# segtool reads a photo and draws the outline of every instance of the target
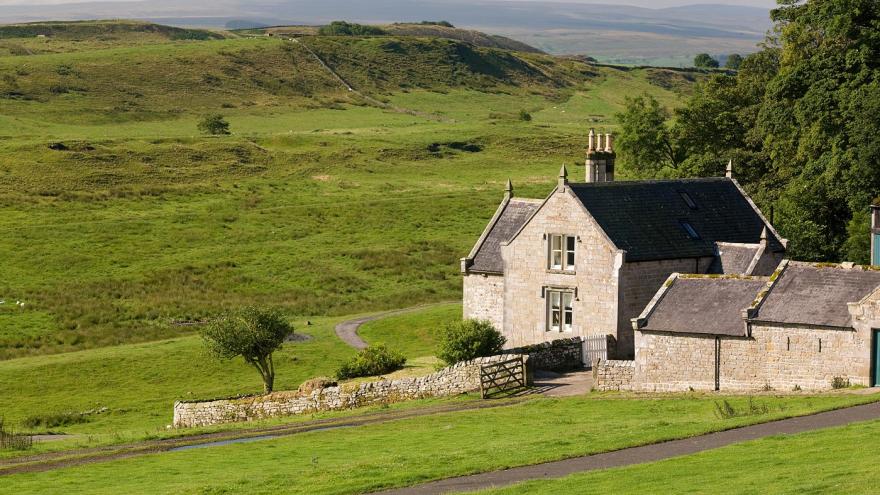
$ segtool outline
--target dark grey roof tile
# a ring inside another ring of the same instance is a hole
[[[533,200],[525,200],[512,198],[500,215],[474,256],[472,264],[468,271],[503,274],[503,261],[501,257],[501,243],[506,242],[517,232],[540,206],[540,202]]]

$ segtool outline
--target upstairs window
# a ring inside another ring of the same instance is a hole
[[[548,290],[548,321],[547,330],[553,332],[571,332],[573,327],[573,310],[572,303],[574,294],[570,291]]]
[[[549,236],[549,269],[573,271],[575,268],[575,263],[576,259],[575,255],[576,237],[572,236],[554,234]]]

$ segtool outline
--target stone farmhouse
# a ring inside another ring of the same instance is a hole
[[[639,317],[632,320],[635,331],[635,360],[631,364],[631,382],[618,379],[615,387],[648,391],[721,390],[740,391],[761,389],[788,390],[815,390],[850,385],[874,386],[880,383],[878,356],[880,347],[880,271],[847,263],[839,265],[783,261],[770,277],[743,276],[671,275]],[[612,363],[618,370],[627,370],[621,363]]]
[[[585,183],[569,182],[565,166],[560,172],[557,185],[544,200],[516,198],[509,180],[504,198],[468,256],[462,259],[464,317],[490,320],[515,347],[571,337],[605,334],[616,338],[616,348],[608,351],[620,358],[632,358],[636,352],[635,333],[630,320],[637,317],[672,273],[770,276],[786,254],[786,243],[728,172],[727,177],[695,179],[614,182],[614,155],[612,135],[598,135],[590,131],[587,153]]]

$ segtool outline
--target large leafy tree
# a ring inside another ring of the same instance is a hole
[[[779,0],[779,7],[772,12],[775,28],[762,50],[745,58],[735,75],[713,74],[671,118],[646,120],[649,132],[627,123],[624,115],[620,116],[623,132],[638,131],[641,136],[625,138],[634,141],[651,140],[664,127],[671,147],[680,150],[686,158],[674,169],[677,176],[719,175],[728,159],[735,160],[737,177],[765,210],[775,209],[777,228],[792,241],[790,254],[802,259],[867,261],[868,216],[865,211],[871,199],[880,193],[880,66],[880,3],[875,0]],[[631,149],[620,147],[624,167],[634,160],[659,162],[656,157],[634,154]],[[641,172],[668,168],[642,164],[637,170]],[[624,114],[633,117],[637,113],[629,106]]]

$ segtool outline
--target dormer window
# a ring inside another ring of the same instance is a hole
[[[699,235],[691,224],[685,221],[680,221],[681,225],[690,239],[697,240],[701,239]]]
[[[551,234],[549,238],[548,268],[554,270],[560,270],[571,271],[575,270],[575,263],[576,237],[572,236],[557,234]]]

